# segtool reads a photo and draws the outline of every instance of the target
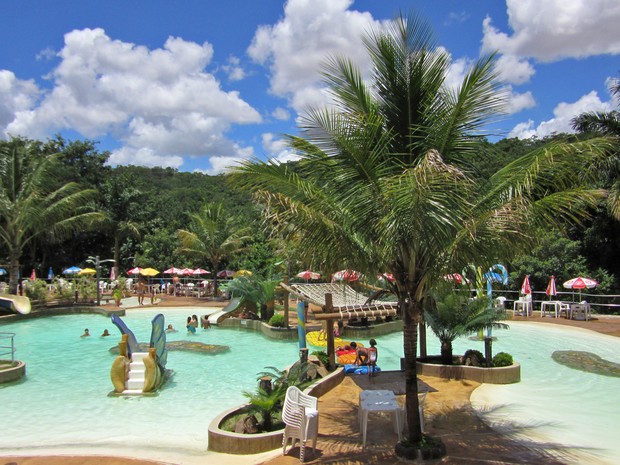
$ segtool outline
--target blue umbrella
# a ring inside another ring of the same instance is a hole
[[[3,268],[0,268],[0,276],[3,276],[8,274],[7,270]]]
[[[47,280],[48,278],[48,280],[52,280],[54,277],[54,275],[52,267],[50,265],[48,272]]]
[[[81,270],[82,269],[76,266],[74,266],[69,268],[68,268],[63,271],[63,274],[76,274],[80,272]]]

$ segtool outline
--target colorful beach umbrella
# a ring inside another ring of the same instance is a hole
[[[299,272],[296,276],[307,281],[310,280],[316,280],[321,278],[321,274],[317,272],[314,272],[310,270],[304,270],[306,271]]]
[[[0,268],[0,276],[3,276],[8,274],[7,270],[3,268]]]
[[[128,275],[132,275],[135,276],[139,274],[140,274],[141,268],[139,267],[135,267],[131,269],[127,272]]]
[[[545,292],[547,296],[551,297],[557,295],[557,290],[556,285],[555,276],[552,275],[548,284]]]
[[[74,266],[66,269],[61,273],[63,274],[72,275],[79,273],[81,270],[82,269],[76,266]]]
[[[247,270],[238,270],[233,274],[233,278],[242,277],[242,276],[245,277],[251,276],[253,273],[251,271]]]
[[[85,268],[76,273],[79,275],[92,275],[96,274],[96,270],[92,268]]]
[[[160,273],[159,272],[158,270],[151,268],[145,268],[140,270],[139,274],[143,276],[151,277],[155,276]]]
[[[36,280],[36,274],[35,269],[32,269],[31,275],[30,276],[30,280],[32,281]]]
[[[598,285],[598,281],[588,278],[581,277],[577,277],[564,282],[563,287],[569,289],[573,289],[582,290],[587,288],[590,289],[595,287]]]
[[[112,281],[116,280],[116,274],[114,265],[111,269],[110,274],[110,281]]]
[[[229,278],[233,277],[234,273],[233,271],[229,270],[223,270],[217,273],[217,277],[222,278]]]
[[[521,289],[521,294],[526,295],[531,294],[532,292],[529,279],[529,275],[526,275],[522,284]]]
[[[185,276],[189,276],[193,274],[193,270],[189,268],[185,268],[181,270],[180,273],[181,274]]]

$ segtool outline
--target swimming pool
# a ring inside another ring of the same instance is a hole
[[[118,342],[119,336],[109,319],[98,315],[69,315],[25,320],[1,326],[2,331],[16,332],[17,358],[27,363],[27,378],[15,384],[0,386],[0,415],[4,431],[0,438],[0,455],[35,453],[39,450],[80,450],[90,453],[107,453],[159,459],[186,464],[204,462],[210,420],[221,412],[246,401],[241,391],[254,391],[258,372],[269,366],[283,368],[298,359],[298,343],[268,340],[253,331],[213,328],[189,337],[184,330],[168,335],[168,340],[190,340],[230,346],[231,350],[225,354],[207,355],[176,351],[169,352],[168,367],[176,371],[172,381],[155,397],[107,397],[112,388],[109,373],[114,356],[107,350]],[[620,454],[615,435],[620,415],[620,403],[614,401],[620,383],[619,379],[580,372],[555,363],[550,356],[554,350],[583,350],[620,364],[620,339],[587,331],[547,324],[510,322],[510,330],[495,330],[494,352],[510,352],[522,366],[522,383],[499,386],[484,385],[474,392],[471,403],[483,413],[488,406],[505,405],[500,409],[486,416],[492,421],[510,420],[515,423],[536,426],[526,431],[529,438],[569,445],[596,448],[590,453],[596,464]],[[206,309],[160,309],[129,311],[124,319],[140,341],[147,341],[150,336],[150,319],[161,311],[176,328],[184,328],[187,314],[204,314]],[[383,370],[399,370],[402,353],[402,336],[401,332],[378,337],[379,363]],[[454,353],[461,353],[471,348],[483,351],[482,342],[462,338],[454,342]],[[439,353],[439,341],[428,331],[428,353]],[[105,327],[111,331],[113,337],[99,338]],[[93,335],[89,338],[79,338],[87,326]]]
[[[105,453],[158,458],[168,457],[176,463],[192,463],[180,459],[203,456],[207,449],[208,427],[211,420],[222,411],[246,402],[243,391],[255,391],[257,374],[269,366],[283,368],[298,359],[298,343],[267,340],[259,334],[250,331],[216,328],[201,330],[191,336],[184,330],[187,314],[205,314],[205,309],[161,309],[129,311],[123,319],[141,342],[149,341],[151,328],[150,321],[155,314],[162,312],[178,331],[167,335],[168,341],[189,340],[229,346],[230,352],[214,355],[169,351],[167,367],[174,370],[174,375],[156,397],[107,397],[111,390],[110,369],[115,356],[109,350],[121,337],[108,318],[98,315],[57,316],[25,320],[1,326],[2,331],[15,332],[16,358],[27,363],[27,374],[25,380],[7,385],[0,385],[0,416],[3,425],[0,437],[0,455],[35,452],[39,449],[82,447],[93,453]],[[86,328],[90,328],[91,337],[79,338]],[[99,337],[106,328],[112,333],[112,337]]]

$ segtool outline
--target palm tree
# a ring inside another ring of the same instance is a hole
[[[86,189],[74,182],[63,184],[55,176],[58,172],[55,167],[58,154],[48,155],[41,153],[37,143],[19,138],[14,138],[0,145],[0,242],[7,252],[10,272],[9,293],[17,294],[20,259],[26,247],[31,245],[37,238],[44,235],[50,240],[59,240],[90,227],[103,218],[100,213],[92,211],[86,206],[96,195],[96,190]]]
[[[616,110],[606,112],[586,112],[572,119],[571,123],[573,128],[578,131],[598,135],[606,135],[615,137],[616,139],[620,138],[620,111]],[[611,163],[607,163],[600,167],[601,177],[607,178],[606,183],[611,186],[609,197],[607,203],[607,207],[612,216],[620,220],[620,184],[618,162],[617,158]],[[615,97],[617,103],[620,104],[620,79],[612,79],[609,84],[610,93]],[[617,141],[615,151],[618,155],[619,147]]]
[[[453,354],[452,343],[456,338],[482,330],[488,327],[508,327],[498,321],[504,317],[491,304],[488,298],[484,297],[471,299],[471,291],[465,288],[456,290],[450,285],[439,285],[431,294],[430,304],[425,313],[425,321],[440,341],[442,363],[449,365],[453,363]]]
[[[247,229],[236,224],[234,219],[225,209],[222,203],[207,203],[200,212],[191,216],[191,221],[188,229],[179,229],[178,234],[181,245],[178,249],[180,253],[196,258],[204,259],[210,263],[214,272],[214,291],[217,295],[217,274],[221,262],[234,253],[242,250],[244,243],[248,240]]]
[[[346,58],[332,58],[326,66],[324,77],[336,101],[332,109],[311,111],[301,124],[302,137],[290,137],[291,146],[303,157],[296,165],[280,165],[270,162],[248,162],[232,172],[232,181],[242,188],[253,191],[256,198],[263,203],[265,214],[275,228],[296,232],[306,259],[322,262],[326,268],[349,267],[369,274],[388,272],[395,277],[394,287],[404,325],[404,360],[406,392],[407,442],[420,445],[422,434],[419,423],[416,369],[417,325],[421,321],[425,299],[444,274],[460,270],[468,263],[493,264],[534,240],[533,226],[548,225],[568,218],[577,219],[603,192],[579,189],[569,190],[570,183],[582,178],[575,176],[577,167],[583,168],[598,145],[595,140],[576,145],[560,144],[527,155],[506,167],[481,185],[467,175],[463,161],[476,151],[480,128],[501,109],[502,99],[495,80],[492,57],[484,57],[474,64],[457,90],[445,86],[450,56],[435,45],[427,23],[416,17],[400,17],[386,30],[372,33],[364,40],[373,63],[371,76],[367,78]]]
[[[113,238],[113,255],[115,272],[115,276],[119,278],[120,253],[122,241],[129,237],[140,238],[140,223],[137,218],[139,209],[138,202],[141,196],[141,192],[134,187],[135,182],[132,178],[123,174],[115,174],[107,178],[100,188],[101,195],[98,200],[101,206],[102,211],[105,212],[105,217],[102,225],[104,229],[108,230]]]

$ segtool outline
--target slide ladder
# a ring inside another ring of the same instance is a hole
[[[143,389],[145,382],[145,375],[146,369],[143,360],[144,356],[148,358],[149,354],[144,352],[134,352],[132,355],[132,360],[130,364],[126,384],[126,389],[121,393],[126,395],[141,394],[143,393]]]

